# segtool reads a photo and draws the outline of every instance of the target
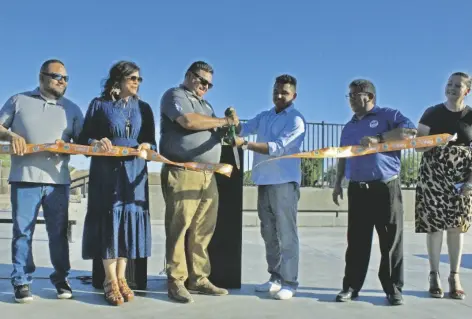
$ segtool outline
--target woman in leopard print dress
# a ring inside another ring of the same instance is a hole
[[[416,189],[415,222],[415,229],[417,233],[427,233],[427,245],[430,267],[430,274],[429,278],[430,286],[429,292],[432,297],[440,298],[444,296],[439,277],[439,263],[443,238],[443,232],[447,231],[447,241],[450,264],[450,275],[448,279],[450,290],[450,297],[456,299],[464,299],[465,295],[459,280],[459,272],[461,260],[463,243],[463,234],[470,228],[472,217],[472,109],[464,104],[464,98],[471,90],[471,78],[466,73],[455,73],[450,76],[446,88],[447,102],[427,108],[418,125],[418,136],[447,133],[452,134],[457,134],[457,139],[445,146],[418,150],[424,153],[420,164],[419,177]]]

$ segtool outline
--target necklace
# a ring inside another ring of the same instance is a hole
[[[125,120],[125,130],[126,138],[130,138],[131,128],[130,115],[131,117],[131,107],[128,107],[128,117],[125,116],[121,108],[121,106],[119,106],[120,114],[122,115]],[[126,107],[126,102],[123,106],[123,109],[127,108]]]

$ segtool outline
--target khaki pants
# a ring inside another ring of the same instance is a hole
[[[164,165],[161,172],[161,184],[163,195],[166,205],[165,217],[167,277],[169,281],[184,281],[188,278],[190,283],[196,283],[210,275],[211,268],[207,248],[213,235],[216,226],[218,207],[218,190],[214,174],[187,170],[172,166]]]

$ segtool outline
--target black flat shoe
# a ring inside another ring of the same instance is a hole
[[[339,302],[347,302],[358,298],[359,294],[359,291],[356,291],[351,288],[347,289],[349,290],[342,290],[341,293],[340,291],[336,297],[336,301]]]
[[[403,303],[403,299],[402,294],[397,293],[395,294],[388,294],[387,297],[389,303],[393,306],[402,305]]]

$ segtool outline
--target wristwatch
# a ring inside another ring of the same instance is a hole
[[[247,150],[248,146],[248,141],[244,140],[244,141],[241,147],[243,150]]]
[[[377,139],[378,137],[379,143],[383,143],[384,141],[383,137],[381,133],[380,133],[376,135]]]

